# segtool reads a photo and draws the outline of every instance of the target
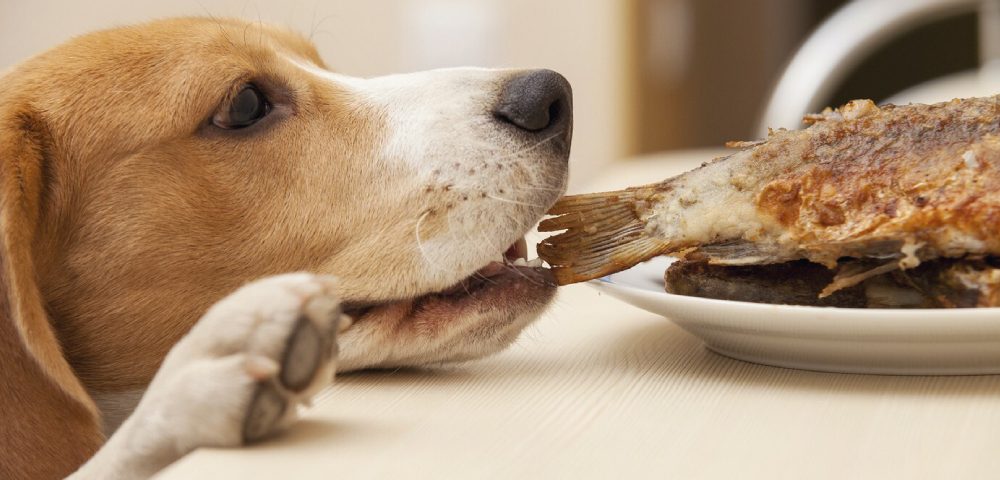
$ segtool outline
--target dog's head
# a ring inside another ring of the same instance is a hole
[[[480,356],[508,345],[555,292],[543,269],[509,265],[525,254],[523,236],[565,190],[571,130],[570,86],[555,72],[455,69],[361,80],[330,73],[307,40],[283,30],[231,20],[179,19],[97,33],[80,38],[18,66],[5,77],[0,100],[4,131],[3,226],[8,285],[37,283],[37,297],[7,290],[26,299],[27,315],[48,316],[72,366],[91,391],[144,385],[165,353],[209,305],[244,282],[266,275],[302,269],[340,277],[342,295],[359,324],[386,325],[372,334],[400,337],[403,352],[353,359],[353,367],[431,362]],[[21,336],[32,336],[30,320],[16,319]]]

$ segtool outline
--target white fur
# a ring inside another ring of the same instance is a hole
[[[385,138],[374,161],[395,165],[415,174],[403,187],[428,192],[424,206],[401,205],[397,208],[416,208],[414,238],[405,248],[416,248],[421,262],[407,269],[417,289],[424,293],[445,288],[501,256],[505,248],[522,236],[566,188],[566,159],[540,153],[547,139],[532,143],[510,135],[488,113],[506,79],[515,72],[478,69],[450,69],[364,80],[331,73],[302,60],[286,59],[347,93],[345,100],[386,114]],[[251,359],[276,361],[293,319],[302,311],[308,298],[331,294],[326,280],[301,273],[268,278],[247,286],[213,306],[184,339],[173,348],[134,412],[98,452],[73,478],[139,478],[150,475],[198,446],[238,446],[243,421],[255,383]],[[425,364],[478,358],[506,347],[543,310],[545,301],[517,306],[481,305],[446,323],[447,327],[430,334],[413,333],[394,322],[362,321],[339,335],[341,369]],[[137,393],[99,399],[109,431],[113,430]],[[332,369],[328,378],[318,379],[316,387],[332,379]],[[308,394],[294,395],[294,402],[304,401]],[[438,222],[433,234],[425,226]]]
[[[473,68],[451,68],[365,79],[360,79],[330,72],[303,60],[285,57],[292,64],[348,92],[360,103],[384,113],[387,118],[386,140],[382,146],[380,160],[415,172],[414,189],[432,188],[434,192],[427,203],[439,208],[452,203],[453,209],[438,208],[419,213],[414,237],[425,263],[426,281],[440,288],[446,287],[499,257],[504,250],[531,228],[567,186],[566,165],[546,162],[540,153],[554,137],[542,138],[535,143],[525,143],[522,138],[513,138],[489,114],[505,81],[519,71]],[[429,236],[421,226],[433,215],[445,215],[448,229],[436,237]]]
[[[331,278],[302,273],[270,277],[251,283],[214,305],[190,332],[171,350],[135,411],[112,436],[101,450],[69,478],[80,479],[121,479],[146,478],[195,448],[203,446],[235,446],[242,443],[242,427],[252,394],[258,383],[268,381],[276,375],[288,334],[300,316],[308,313],[321,330],[338,329],[340,319],[329,314],[338,306],[333,295],[334,283]],[[332,357],[330,363],[320,370],[310,387],[299,393],[284,391],[291,404],[281,422],[285,427],[294,420],[297,404],[305,401],[320,388],[332,381],[334,365]],[[325,312],[308,312],[316,304],[323,305]],[[261,373],[270,369],[270,375]]]

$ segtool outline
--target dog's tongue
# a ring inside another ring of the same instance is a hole
[[[482,281],[487,281],[491,278],[499,275],[510,269],[515,269],[521,267],[541,267],[541,262],[537,258],[534,263],[526,261],[528,252],[526,240],[522,237],[513,244],[504,252],[503,257],[500,261],[494,261],[489,263],[467,278],[446,289],[440,293],[447,295],[468,291],[468,287]]]

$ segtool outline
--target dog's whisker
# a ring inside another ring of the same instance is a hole
[[[458,265],[447,269],[442,263],[432,258],[423,245],[423,240],[420,234],[421,225],[426,218],[432,213],[432,209],[426,209],[417,220],[414,229],[415,238],[417,243],[418,249],[425,263],[429,266],[440,272],[446,272],[453,273],[459,271]],[[455,236],[455,230],[451,223],[451,216],[446,213],[444,218],[448,224],[449,235]]]
[[[484,228],[480,225],[479,230],[481,237],[490,247],[491,251],[499,252],[502,257],[506,251],[507,246],[498,241],[494,240],[497,237],[488,235]]]
[[[475,240],[471,236],[467,229],[460,229],[464,235],[469,242],[469,244],[474,244]],[[451,222],[451,215],[446,214],[446,218],[448,222],[449,230],[451,231],[455,230]]]
[[[453,225],[451,216],[446,213],[445,216],[450,234],[454,236],[456,230]],[[462,285],[466,295],[471,295],[471,291],[469,289],[467,284],[463,280]],[[472,240],[464,229],[460,229],[467,239],[471,244]],[[480,277],[483,279],[489,281],[486,277],[479,274],[476,272],[472,274],[475,277]]]
[[[489,283],[495,285],[496,283],[489,278],[477,272],[473,274],[473,276]]]
[[[258,29],[258,35],[257,44],[258,46],[263,45],[263,40],[264,24],[261,17],[260,13],[259,6],[255,1],[253,4],[255,11],[257,19]]]
[[[549,136],[532,144],[526,146],[501,156],[493,158],[493,160],[504,160],[516,157],[534,150],[557,138],[562,135],[562,133],[558,133]]]
[[[467,240],[469,245],[474,245],[478,242],[471,236],[468,230],[463,228],[459,229],[455,229],[451,222],[452,218],[450,214],[446,214],[446,219],[448,223],[448,227],[450,232],[455,232],[456,230],[460,230]],[[490,280],[488,278],[477,273],[472,274],[488,281]]]
[[[511,160],[527,162],[533,159],[522,158],[518,158],[522,155],[541,147],[562,135],[561,133],[557,133],[544,138],[536,142],[499,156],[489,157],[489,159],[495,162],[506,160]],[[495,149],[497,145],[485,142],[480,141],[474,142],[475,146],[481,147],[485,149]]]
[[[491,194],[486,194],[487,198],[489,198],[498,201],[509,203],[537,208],[543,208],[541,209],[547,208],[543,205],[536,204],[509,199],[495,196]]]
[[[418,247],[418,250],[427,265],[437,270],[443,270],[430,257],[426,251],[423,244],[420,233],[421,224],[432,212],[429,208],[423,212],[423,213],[417,220],[414,231],[415,235],[415,239]]]
[[[536,285],[542,285],[542,283],[535,280],[529,277],[522,272],[517,268],[513,266],[503,262],[503,267],[507,270],[514,272],[528,281]],[[479,229],[482,238],[491,244],[491,248],[493,246],[493,242],[489,240],[491,238],[481,226]],[[487,278],[483,276],[484,280],[490,281],[490,283],[494,283]]]
[[[68,429],[56,423],[33,424],[31,415],[12,415],[4,430],[29,439],[7,454],[23,472],[37,464],[37,447],[53,439],[100,438],[101,428],[113,434],[80,473],[90,479],[149,475],[183,455],[189,446],[249,444],[286,426],[290,414],[332,380],[333,369],[396,368],[389,374],[410,375],[404,368],[475,359],[508,346],[552,298],[555,288],[528,262],[524,235],[561,191],[567,175],[570,93],[565,79],[551,71],[495,72],[464,70],[394,77],[388,81],[351,78],[330,71],[304,38],[264,24],[259,0],[242,0],[241,19],[217,19],[197,0],[210,18],[168,20],[87,35],[1,76],[18,101],[5,110],[19,118],[4,127],[0,148],[17,165],[47,164],[69,173],[65,182],[46,182],[45,169],[30,168],[0,187],[0,193],[13,199],[52,187],[52,197],[95,207],[72,210],[72,222],[51,232],[53,241],[34,246],[18,229],[38,227],[16,202],[0,202],[0,214],[16,220],[0,226],[10,280],[23,288],[0,293],[19,307],[10,320],[30,326],[44,317],[48,299],[33,293],[60,273],[60,264],[36,276],[30,260],[60,247],[81,250],[80,275],[67,279],[68,300],[83,306],[65,322],[110,324],[125,317],[129,347],[77,372],[65,370],[59,342],[45,329],[21,340],[36,342],[39,363],[65,393],[99,406],[102,416]],[[349,132],[332,149],[324,135],[289,144],[280,139],[221,133],[263,121],[283,92],[258,84],[255,72],[278,70],[292,83],[314,86],[317,107],[297,112],[306,132],[342,123]],[[143,163],[102,194],[80,199],[62,189],[99,178],[102,160],[127,162],[135,150],[166,156],[188,155],[191,148],[211,166],[162,182],[157,165]],[[483,108],[505,90],[531,120],[550,109],[549,93],[558,93],[558,122],[541,134],[514,117],[501,128]],[[171,431],[139,428],[170,400],[187,398],[207,384],[213,401],[183,404]],[[165,272],[160,286],[146,302],[132,302],[128,288],[108,288],[98,303],[86,297],[92,286],[141,283],[151,270]],[[78,381],[95,371],[114,382],[124,378],[130,389],[91,399]],[[156,205],[191,199],[166,224],[131,201],[137,187]],[[50,116],[35,103],[67,95],[82,99],[65,115]],[[187,140],[200,138],[201,129],[178,132],[176,123],[202,125],[227,138],[201,149]],[[72,227],[110,226],[107,243],[79,243]],[[92,140],[80,151],[35,132],[41,127]],[[218,359],[187,382],[158,382],[206,361]],[[315,4],[308,38],[330,34],[324,26],[323,9]],[[166,357],[163,329],[190,329]],[[193,268],[202,274],[194,289],[183,286],[183,274]],[[65,74],[43,85],[32,80],[56,68]],[[309,13],[294,6],[283,11],[288,24]],[[41,403],[27,410],[38,418],[57,418]],[[200,316],[190,309],[218,295],[221,299]],[[195,245],[205,251],[197,259],[173,258]],[[216,67],[243,62],[253,56],[251,72]],[[121,55],[141,49],[142,62],[115,62]],[[137,108],[154,112],[158,123],[127,114]],[[115,75],[85,75],[105,64],[115,64]],[[211,429],[185,427],[203,418],[218,418]],[[99,351],[116,339],[86,338]],[[143,132],[120,146],[120,130]],[[296,271],[255,280],[256,275],[286,268]],[[176,72],[166,86],[156,74],[165,69]],[[113,107],[108,111],[79,108],[95,102]],[[228,90],[188,88],[204,84],[229,85]],[[129,450],[121,439],[152,447]],[[46,465],[50,470],[68,471],[69,463]],[[121,257],[116,264],[103,261],[109,251]],[[219,232],[207,244],[198,232]],[[117,223],[149,233],[137,237]],[[460,125],[460,136],[440,125]],[[68,350],[92,347],[66,342]],[[214,106],[212,113],[190,105]],[[272,147],[265,159],[259,146]],[[266,169],[247,170],[248,162]]]
[[[310,39],[313,40],[317,38],[320,35],[334,36],[331,31],[325,29],[321,30],[321,28],[325,22],[337,16],[336,14],[329,14],[320,19],[318,22],[315,22],[310,33]],[[314,6],[318,6],[318,2],[317,4]],[[315,12],[314,15],[315,18]]]
[[[505,267],[514,272],[526,280],[527,280],[532,283],[535,283],[530,278],[518,269],[512,266],[509,266],[505,265]]]
[[[543,286],[544,282],[539,281],[528,276],[524,274],[521,270],[517,268],[512,266],[507,267],[512,270],[526,280],[531,283],[538,286]]]
[[[507,187],[513,190],[520,190],[525,191],[536,190],[543,191],[562,192],[562,189],[558,188],[528,185],[529,186],[519,185],[517,186]]]

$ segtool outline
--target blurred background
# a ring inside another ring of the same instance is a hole
[[[312,37],[326,61],[338,71],[360,77],[458,65],[546,67],[561,71],[574,85],[576,117],[571,187],[586,181],[608,163],[660,151],[721,146],[725,141],[758,139],[769,126],[794,128],[804,113],[857,98],[900,101],[941,99],[1000,92],[990,64],[1000,46],[1000,0],[353,0],[181,0],[146,2],[137,0],[33,1],[0,0],[0,71],[75,35],[92,30],[167,16],[184,15],[233,16],[287,25]]]

